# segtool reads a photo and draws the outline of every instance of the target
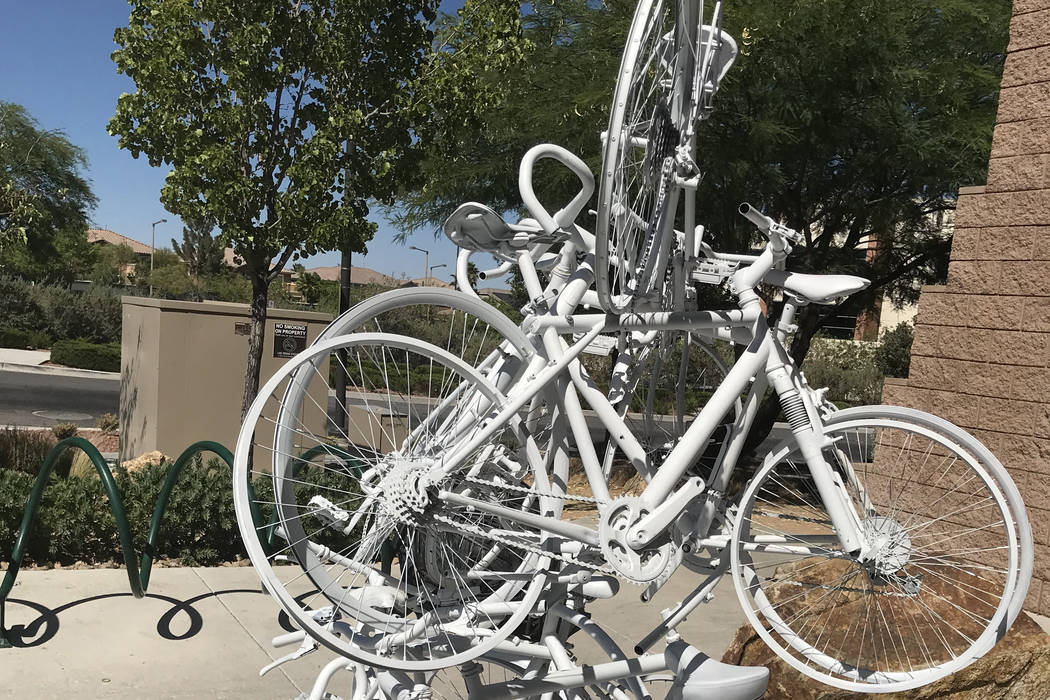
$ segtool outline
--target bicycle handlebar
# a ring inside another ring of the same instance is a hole
[[[740,204],[738,209],[739,213],[753,223],[765,236],[770,243],[775,253],[781,256],[786,256],[790,251],[790,243],[799,244],[802,240],[802,236],[794,230],[775,221],[770,217],[764,215],[748,203],[744,202]]]
[[[739,213],[753,223],[762,232],[768,234],[775,223],[773,219],[763,214],[746,202],[740,204],[738,209]]]
[[[581,159],[566,149],[553,144],[540,144],[530,149],[522,159],[519,170],[519,189],[523,202],[533,216],[539,223],[546,234],[552,235],[558,231],[571,225],[586,205],[594,191],[595,184],[593,174]],[[582,187],[580,192],[562,209],[552,216],[536,197],[532,184],[533,168],[537,160],[549,158],[560,162],[571,170],[580,180]]]

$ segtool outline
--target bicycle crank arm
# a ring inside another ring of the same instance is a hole
[[[632,525],[627,535],[627,544],[635,550],[643,549],[663,534],[691,501],[702,493],[706,486],[704,480],[698,477],[692,477],[680,488],[669,496],[661,505]]]

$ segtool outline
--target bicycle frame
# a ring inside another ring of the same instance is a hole
[[[532,359],[522,381],[510,388],[505,405],[472,438],[445,457],[438,469],[447,475],[543,390],[553,386],[559,410],[566,417],[594,497],[601,503],[610,500],[606,479],[583,415],[581,393],[618,446],[649,483],[639,497],[648,514],[629,531],[628,544],[639,550],[654,543],[696,498],[707,492],[706,502],[696,524],[702,537],[715,514],[716,502],[727,485],[767,384],[777,392],[788,414],[794,434],[845,552],[864,554],[860,520],[834,471],[824,460],[821,451],[826,446],[820,414],[779,336],[785,328],[769,329],[753,289],[757,279],[740,292],[741,309],[718,311],[632,313],[623,315],[557,313],[557,308],[575,309],[591,282],[593,254],[575,266],[575,244],[566,243],[549,285],[542,288],[531,255],[523,250],[517,261],[530,296],[535,299],[554,298],[549,310],[526,320],[526,327],[542,340],[542,352]],[[653,472],[646,463],[644,448],[607,397],[596,388],[575,360],[601,332],[688,330],[748,342],[743,353],[662,464]],[[443,498],[506,518],[529,524],[592,546],[600,541],[595,530],[547,516],[522,513],[444,491]],[[739,396],[746,392],[745,409],[732,426],[727,450],[708,485],[695,478],[676,488]],[[583,336],[571,345],[561,339],[560,332],[583,332]],[[773,252],[767,251],[752,267],[772,266]]]

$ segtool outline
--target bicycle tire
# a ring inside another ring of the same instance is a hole
[[[595,286],[602,307],[612,313],[623,313],[651,295],[662,281],[680,192],[675,182],[674,158],[695,112],[690,97],[693,68],[693,43],[698,23],[695,3],[654,0],[642,0],[636,9],[618,75],[604,146],[597,212]],[[669,22],[673,25],[669,32],[664,29]]]
[[[505,540],[525,539],[535,549],[545,547],[545,535],[497,518],[483,517],[439,499],[426,483],[434,461],[476,432],[502,403],[502,395],[462,360],[416,339],[386,334],[361,333],[330,338],[297,355],[266,383],[248,413],[236,446],[234,490],[238,524],[250,557],[268,590],[298,625],[335,652],[372,666],[410,670],[434,669],[474,659],[507,637],[523,620],[544,589],[549,557],[490,540],[492,531],[502,532]],[[301,392],[304,396],[327,395],[327,378],[317,369],[319,356],[337,357],[341,349],[353,357],[354,388],[364,403],[353,424],[355,432],[342,449],[329,451],[337,460],[316,470],[298,470],[297,454],[329,444],[281,402],[289,382],[306,385],[300,368],[311,368],[314,383]],[[514,419],[468,457],[463,471],[442,478],[439,489],[456,490],[469,481],[475,497],[534,511],[544,505],[534,496],[520,495],[521,477],[540,467],[528,435]],[[266,501],[277,510],[279,531],[287,546],[269,551],[250,517],[249,481],[264,474],[273,482],[273,502]],[[382,571],[377,562],[381,546],[389,541],[399,548],[399,568]],[[326,577],[308,577],[331,583],[306,589],[306,601],[298,596],[307,579],[302,572],[321,566],[332,569]],[[335,616],[332,624],[314,619],[314,603],[328,603]],[[281,554],[294,559],[302,570],[297,574],[277,565]],[[512,601],[513,613],[502,611]]]
[[[972,663],[994,646],[1021,609],[1032,574],[1032,534],[1019,493],[1005,469],[977,440],[958,427],[929,414],[899,407],[873,406],[843,410],[830,416],[824,430],[834,442],[824,451],[858,510],[873,553],[863,562],[841,550],[803,460],[793,461],[794,445],[787,443],[771,453],[742,496],[731,542],[733,582],[746,616],[760,637],[781,658],[802,673],[833,687],[859,692],[891,692],[908,690],[931,683]]]

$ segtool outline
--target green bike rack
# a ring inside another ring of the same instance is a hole
[[[159,533],[172,491],[185,465],[197,455],[207,452],[214,453],[232,469],[234,460],[231,452],[222,444],[211,441],[201,441],[194,443],[181,453],[166,474],[154,508],[146,541],[140,562],[136,562],[134,545],[123,502],[109,466],[96,447],[82,437],[71,437],[60,441],[48,454],[38,473],[28,500],[5,576],[0,586],[0,648],[9,648],[13,644],[7,639],[4,618],[6,601],[15,583],[44,491],[58,459],[67,449],[79,449],[87,455],[96,469],[108,498],[116,524],[124,562],[132,594],[136,598],[142,598],[147,593]],[[346,451],[332,445],[318,445],[299,456],[293,468],[293,479],[305,464],[321,454],[330,454],[343,458],[347,466],[359,475],[363,467]],[[276,508],[266,526],[250,482],[248,486],[251,516],[256,529],[266,533],[262,543],[272,552],[278,519]],[[389,542],[381,547],[381,560],[384,572],[390,573],[394,552]]]
[[[68,449],[79,449],[87,455],[96,469],[108,498],[115,521],[132,595],[137,598],[143,597],[147,591],[155,552],[155,545],[172,490],[184,466],[199,453],[212,452],[232,468],[233,456],[227,448],[217,442],[207,441],[196,442],[180,454],[166,475],[152,515],[150,527],[140,564],[136,560],[133,541],[123,502],[110,469],[98,449],[84,438],[72,437],[60,441],[47,456],[38,473],[28,500],[9,563],[8,569],[0,586],[0,649],[12,646],[6,635],[4,620],[5,605],[21,566],[31,529],[36,517],[44,490],[59,457]],[[252,503],[252,516],[257,525],[264,522],[249,484]]]

